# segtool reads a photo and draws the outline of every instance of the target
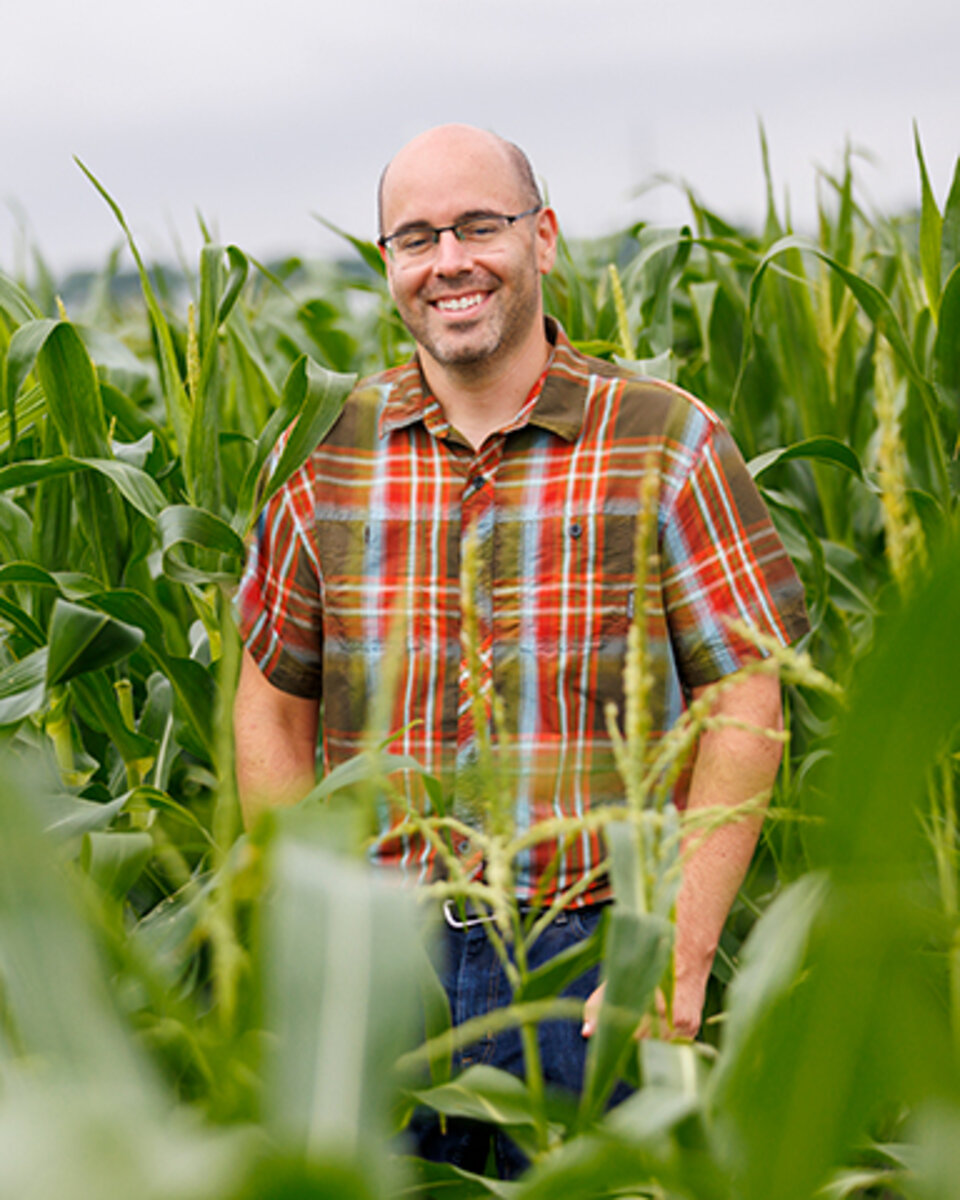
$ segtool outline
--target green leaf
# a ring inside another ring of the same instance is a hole
[[[44,787],[39,779],[14,777],[6,763],[3,803],[0,807],[0,974],[3,978],[5,1021],[12,1022],[21,1050],[37,1062],[43,1061],[46,1078],[72,1079],[88,1086],[98,1081],[125,1091],[128,1104],[136,1095],[155,1097],[153,1076],[116,1015],[90,929],[81,916],[89,908],[71,889],[48,839],[41,835],[36,818],[44,806],[36,799]],[[34,1178],[40,1166],[32,1164]]]
[[[42,795],[41,805],[44,832],[60,840],[66,841],[84,834],[106,828],[122,810],[130,795],[126,793],[107,802],[99,803],[65,793],[51,793]]]
[[[6,551],[3,557],[8,561],[28,557],[32,543],[33,526],[31,518],[21,506],[4,496],[0,496],[0,546]]]
[[[4,404],[10,421],[14,421],[14,405],[21,387],[34,368],[36,359],[46,340],[60,322],[45,318],[40,318],[21,325],[13,334],[8,348],[4,378],[5,382]]]
[[[58,598],[54,605],[49,634],[49,655],[46,674],[48,686],[61,684],[85,672],[98,669],[118,661],[130,654],[142,643],[143,635],[141,630],[89,609]]]
[[[37,355],[37,373],[47,398],[47,406],[67,454],[80,458],[108,459],[111,454],[96,373],[80,337],[71,325],[62,321],[49,333]],[[127,535],[126,516],[114,490],[99,475],[83,473],[73,483],[78,520],[94,559],[96,572],[105,583],[117,583],[122,573]]]
[[[290,387],[292,401],[298,412],[298,417],[260,498],[260,508],[269,500],[303,463],[329,431],[339,416],[345,401],[356,381],[356,376],[329,372],[304,355],[293,365],[284,390]],[[256,514],[251,514],[251,523]]]
[[[378,276],[384,278],[386,277],[386,268],[379,248],[373,243],[367,240],[361,239],[349,234],[319,214],[313,214],[315,219],[349,243],[357,252],[369,268]]]
[[[124,233],[138,270],[142,290],[156,339],[162,389],[167,408],[167,413],[178,446],[183,453],[187,445],[191,414],[189,401],[181,377],[171,332],[134,239],[119,207],[103,186],[79,159],[75,158],[77,164],[109,206]]]
[[[311,803],[325,799],[337,792],[371,780],[377,781],[397,772],[405,771],[424,772],[418,761],[410,756],[393,754],[387,751],[360,753],[333,768],[304,798],[302,803]]]
[[[212,672],[199,661],[176,655],[169,650],[160,613],[146,597],[129,589],[114,589],[109,592],[92,591],[85,596],[88,602],[117,620],[141,630],[144,636],[143,648],[153,664],[169,680],[175,694],[179,711],[186,720],[186,736],[194,753],[204,756],[213,751],[215,690]]]
[[[625,1057],[635,1043],[634,1036],[668,964],[674,929],[669,921],[658,915],[632,912],[615,905],[609,916],[605,950],[605,990],[596,1029],[591,1038],[588,1049],[579,1119],[581,1129],[599,1118],[619,1077]]]
[[[15,324],[20,325],[42,318],[42,313],[27,293],[6,275],[0,272],[0,308],[8,314]]]
[[[46,638],[43,630],[29,613],[18,605],[0,596],[0,616],[20,632],[34,648],[45,644]]]
[[[367,1145],[371,1130],[385,1129],[390,1077],[386,1068],[414,1036],[417,986],[414,974],[417,927],[414,897],[372,877],[361,866],[336,858],[319,848],[282,838],[274,853],[273,899],[267,910],[265,980],[267,1024],[277,1037],[268,1067],[264,1104],[268,1124],[285,1143],[313,1156],[332,1146],[349,1158]]]
[[[226,322],[241,294],[249,272],[249,263],[245,254],[235,245],[228,245],[226,251],[230,266],[228,278],[221,298],[217,315],[217,323],[220,327]]]
[[[523,1081],[505,1071],[485,1065],[477,1065],[469,1068],[452,1081],[432,1088],[416,1091],[412,1094],[421,1103],[444,1115],[464,1117],[500,1126],[536,1125],[537,1119],[529,1090]]]
[[[80,337],[92,361],[96,364],[101,382],[107,378],[116,390],[130,394],[137,393],[147,388],[152,380],[151,372],[146,364],[117,336],[105,329],[77,323],[74,327]]]
[[[960,263],[960,158],[958,158],[955,167],[950,191],[944,208],[942,228],[941,253],[941,278],[948,278]]]
[[[123,899],[142,873],[153,854],[153,841],[149,834],[140,832],[88,832],[84,835],[80,861],[83,868],[103,891],[117,900]]]
[[[572,946],[554,956],[526,976],[514,995],[514,1002],[520,1003],[542,999],[559,994],[571,983],[602,959],[605,926],[602,921],[591,937]]]
[[[755,1046],[762,1041],[767,1025],[785,1018],[784,1003],[796,985],[802,969],[814,923],[825,902],[825,878],[811,873],[787,887],[771,904],[755,927],[742,952],[740,968],[729,986],[728,1017],[724,1031],[724,1052],[711,1077],[710,1091],[712,1103],[723,1108],[728,1090],[742,1086],[738,1077],[741,1072],[749,1072],[756,1053]]]
[[[12,442],[15,433],[18,437],[31,429],[39,418],[46,410],[46,401],[42,387],[38,384],[24,391],[17,399],[14,408],[13,421],[6,407],[0,407],[0,452],[8,449]]]
[[[914,127],[915,148],[921,177],[921,212],[919,242],[920,264],[929,306],[935,317],[939,311],[941,274],[941,242],[942,220],[931,186],[922,149],[918,128],[915,122]]]
[[[955,686],[960,650],[952,629],[960,600],[960,547],[953,541],[936,554],[929,577],[916,581],[908,600],[879,623],[871,651],[860,663],[831,761],[828,787],[809,793],[809,814],[818,819],[808,839],[808,851],[826,878],[796,885],[761,918],[744,949],[745,962],[731,995],[726,1044],[719,1065],[711,1111],[720,1144],[727,1146],[738,1194],[746,1200],[808,1200],[887,1111],[958,1096],[950,1015],[945,1003],[948,935],[933,933],[941,917],[921,908],[935,862],[919,818],[934,766],[960,723],[960,697]]]
[[[46,695],[47,647],[44,646],[0,670],[0,726],[15,724],[43,707]]]
[[[155,520],[167,505],[167,500],[151,476],[126,462],[114,459],[80,458],[64,455],[57,458],[25,460],[0,469],[0,491],[27,486],[47,480],[80,472],[93,472],[116,486],[121,495],[141,514],[151,520]]]
[[[241,539],[228,523],[209,511],[187,505],[174,505],[166,508],[158,517],[157,527],[162,543],[164,572],[169,578],[185,583],[236,582],[242,572],[244,559],[244,547]],[[187,546],[217,556],[215,562],[208,567],[189,562],[183,553]]]
[[[960,411],[960,264],[950,274],[942,294],[937,335],[934,347],[934,374],[937,384],[948,393],[955,412]]]
[[[418,1185],[423,1190],[417,1194],[440,1197],[446,1200],[475,1200],[483,1196],[499,1197],[503,1200],[512,1200],[517,1194],[517,1185],[474,1173],[448,1163],[439,1163],[413,1157],[400,1159],[401,1164],[414,1174]],[[292,1194],[289,1200],[299,1200],[299,1194],[295,1199]]]
[[[711,347],[710,330],[713,311],[720,285],[716,279],[704,282],[692,283],[689,287],[689,291],[700,337],[701,345],[701,351],[704,362],[710,362]]]
[[[818,461],[841,467],[862,481],[864,477],[862,465],[856,453],[845,443],[835,438],[824,436],[804,440],[787,447],[776,448],[755,457],[748,462],[747,466],[752,478],[757,479],[777,464],[794,460],[807,460]]]
[[[79,713],[94,728],[98,728],[107,734],[119,751],[124,762],[129,764],[152,762],[156,755],[157,748],[154,742],[128,727],[120,710],[115,691],[104,671],[91,671],[70,680]]]

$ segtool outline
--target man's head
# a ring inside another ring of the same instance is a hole
[[[459,128],[462,132],[476,133],[495,142],[510,161],[518,183],[525,192],[525,207],[543,206],[543,197],[530,160],[521,147],[494,134],[464,126],[443,126],[426,132],[401,150],[396,158],[400,158],[406,150],[413,148],[422,140],[429,139],[434,135],[440,135],[447,131],[451,133]],[[384,225],[383,197],[386,180],[392,166],[396,159],[392,159],[384,168],[379,179],[377,195],[377,215],[379,231],[382,236],[390,232]]]
[[[425,132],[402,148],[380,176],[379,213],[389,285],[401,316],[423,352],[444,368],[476,373],[506,362],[543,337],[540,277],[552,267],[556,245],[556,221],[552,211],[544,207],[529,161],[519,148],[490,132],[463,125],[445,125]],[[450,228],[467,217],[511,217],[494,236],[481,242]],[[420,255],[398,251],[396,234],[412,229],[422,232]]]

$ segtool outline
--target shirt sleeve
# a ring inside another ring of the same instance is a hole
[[[248,549],[247,565],[234,602],[241,638],[258,666],[273,685],[293,695],[313,698],[321,696],[322,669],[322,589],[318,558],[309,534],[313,524],[314,491],[309,460],[265,505]]]
[[[761,653],[749,639],[730,628],[730,619],[738,620],[787,646],[809,630],[802,585],[731,435],[719,421],[713,420],[698,449],[689,472],[676,494],[661,537],[667,617],[680,674],[687,689],[706,684],[733,672]]]

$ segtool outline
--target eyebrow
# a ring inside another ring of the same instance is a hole
[[[457,224],[463,221],[487,217],[505,215],[492,209],[486,208],[463,211],[449,224]],[[425,220],[415,220],[404,223],[393,230],[391,236],[406,232],[423,229],[433,229],[438,228]]]

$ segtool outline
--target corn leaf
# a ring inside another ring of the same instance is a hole
[[[832,437],[817,437],[786,447],[775,448],[753,458],[747,465],[751,476],[756,479],[775,466],[784,462],[796,460],[813,460],[827,463],[841,467],[862,481],[864,477],[862,465],[857,455],[848,445]]]
[[[43,819],[43,829],[45,834],[53,836],[58,840],[67,841],[93,831],[105,828],[121,812],[130,795],[126,793],[107,802],[99,803],[69,794],[51,793],[42,795],[40,802]]]
[[[106,979],[82,916],[85,907],[70,891],[25,799],[28,784],[8,775],[4,782],[4,803],[0,807],[0,973],[3,979],[6,1011],[27,1054],[39,1056],[59,1075],[70,1075],[79,1080],[110,1079],[118,1086],[144,1085],[152,1078],[117,1018],[108,993]],[[36,779],[29,782],[31,796],[42,790]]]
[[[382,256],[378,247],[370,241],[358,238],[346,232],[336,225],[318,214],[313,214],[316,220],[349,243],[357,252],[369,268],[378,276],[385,277],[386,269]]]
[[[944,209],[943,215],[941,249],[941,278],[947,279],[960,263],[960,157],[955,166],[951,187]]]
[[[29,612],[4,597],[0,597],[0,616],[18,630],[23,637],[35,648],[45,644],[45,633]]]
[[[0,726],[16,724],[25,717],[39,710],[44,705],[46,693],[47,649],[45,645],[20,660],[12,663],[0,670]]]
[[[417,934],[412,898],[375,880],[359,866],[337,859],[318,847],[283,840],[275,852],[274,898],[267,912],[265,979],[268,1026],[278,1035],[267,1073],[265,1107],[269,1124],[282,1142],[311,1158],[333,1147],[343,1158],[351,1158],[368,1145],[369,1130],[384,1127],[389,1078],[385,1065],[394,1061],[413,1035],[417,987],[413,972]]]
[[[355,375],[343,375],[328,371],[304,355],[292,367],[284,390],[290,392],[289,404],[297,413],[297,419],[283,448],[276,466],[262,491],[257,509],[262,508],[289,478],[305,461],[336,421],[356,380]],[[255,519],[255,511],[248,516],[249,528]]]
[[[115,691],[104,671],[98,670],[88,672],[73,678],[70,685],[78,711],[87,724],[106,733],[117,748],[124,762],[129,764],[139,763],[145,766],[152,762],[156,755],[157,747],[153,741],[128,727],[120,710]]]
[[[596,964],[601,961],[606,930],[605,924],[601,923],[591,938],[568,948],[528,973],[514,995],[514,1002],[519,1003],[544,999],[559,994],[571,983]]]
[[[158,345],[161,384],[168,415],[178,447],[183,451],[187,445],[191,417],[190,404],[184,388],[171,332],[134,239],[121,210],[103,186],[80,160],[76,159],[77,164],[109,206],[123,231],[138,270],[144,298]]]
[[[37,354],[36,369],[47,399],[47,405],[67,454],[81,458],[108,459],[111,455],[99,387],[94,368],[78,334],[68,323],[61,322],[47,333]],[[123,569],[127,531],[126,517],[117,495],[104,479],[95,474],[82,473],[73,482],[78,521],[92,557],[96,574],[107,583],[119,582]]]
[[[118,661],[132,653],[143,642],[143,632],[139,629],[92,610],[58,598],[54,606],[49,634],[49,656],[47,664],[47,682],[51,686],[65,682],[80,674],[106,666]]]
[[[203,584],[211,582],[235,583],[242,570],[244,558],[243,542],[229,524],[208,511],[186,505],[175,505],[165,509],[158,518],[157,527],[162,543],[164,573],[170,578],[184,583]],[[216,557],[209,567],[187,561],[184,553],[187,546]]]
[[[15,404],[22,385],[34,368],[37,356],[48,337],[58,325],[58,321],[42,318],[29,321],[15,330],[11,338],[7,353],[4,375],[5,392],[4,402],[10,427],[14,429],[16,420]]]
[[[97,831],[86,833],[83,838],[80,861],[83,868],[105,893],[118,900],[123,899],[142,873],[153,854],[153,841],[149,834],[140,832]]]
[[[946,392],[955,412],[960,412],[960,264],[952,270],[942,293],[939,324],[934,349],[934,376],[938,386]]]
[[[940,300],[942,219],[933,192],[928,175],[918,129],[915,123],[914,127],[915,145],[921,180],[921,208],[919,248],[921,271],[929,306],[934,316],[938,315]]]
[[[115,485],[120,494],[140,513],[152,521],[156,519],[167,505],[167,500],[151,476],[128,463],[114,459],[85,458],[62,455],[55,458],[25,460],[0,469],[0,491],[17,488],[76,473],[92,472]]]
[[[609,915],[605,947],[605,990],[596,1028],[589,1042],[579,1116],[580,1129],[590,1125],[600,1117],[619,1077],[627,1054],[635,1046],[634,1035],[651,1002],[669,961],[673,932],[671,923],[659,915],[638,913],[617,906]]]
[[[142,648],[156,668],[169,680],[176,698],[178,707],[186,722],[187,736],[191,741],[191,748],[203,757],[208,756],[213,747],[215,688],[212,673],[199,661],[177,655],[170,650],[161,614],[147,597],[130,589],[113,589],[108,592],[95,591],[86,595],[87,601],[116,620],[141,630],[144,636]]]
[[[42,312],[27,293],[5,274],[0,271],[0,307],[11,319],[17,326],[42,318]]]
[[[951,631],[960,596],[960,548],[954,542],[939,553],[932,574],[878,630],[873,649],[862,662],[836,746],[828,788],[812,795],[811,811],[821,819],[808,843],[824,876],[795,886],[760,920],[744,951],[745,964],[730,1000],[728,1040],[715,1081],[714,1112],[724,1114],[719,1132],[735,1170],[737,1193],[747,1200],[804,1200],[826,1183],[836,1165],[890,1104],[914,1104],[940,1097],[955,1102],[958,1092],[945,1007],[937,996],[940,967],[927,949],[931,920],[918,906],[919,890],[932,869],[931,852],[915,814],[933,762],[960,719],[960,698],[953,683],[960,668],[960,650]],[[778,1064],[773,1074],[756,1069],[764,1061]]]

